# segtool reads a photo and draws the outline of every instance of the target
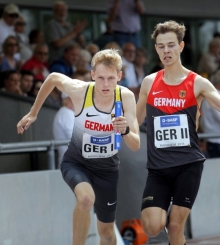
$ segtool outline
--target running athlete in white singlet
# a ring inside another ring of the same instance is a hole
[[[129,89],[116,85],[122,76],[122,62],[121,57],[116,50],[108,49],[99,52],[95,54],[92,60],[92,68],[91,75],[94,82],[85,82],[69,78],[64,75],[57,73],[50,74],[43,84],[39,92],[35,102],[29,113],[18,123],[17,128],[18,133],[21,134],[29,128],[30,124],[34,122],[41,107],[46,98],[55,87],[69,95],[73,102],[75,113],[75,121],[74,130],[66,152],[64,155],[60,168],[64,179],[76,196],[76,204],[73,215],[73,245],[85,245],[90,225],[90,212],[93,206],[94,206],[98,220],[97,224],[100,237],[100,244],[111,245],[116,245],[116,238],[114,229],[114,225],[117,202],[118,171],[119,165],[118,151],[115,150],[114,135],[114,131],[120,131],[127,146],[134,151],[138,150],[140,146],[139,128],[136,116],[136,104],[134,95]],[[122,116],[114,118],[115,110],[114,106],[116,101],[121,101],[123,106]]]

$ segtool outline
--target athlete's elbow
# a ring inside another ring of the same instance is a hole
[[[140,117],[137,118],[138,124],[139,126],[143,124],[144,120],[144,118]]]
[[[53,72],[49,74],[46,79],[45,82],[47,82],[47,83],[52,81],[56,81],[58,73],[54,72]]]
[[[133,145],[131,148],[131,150],[135,152],[139,150],[140,148],[140,141],[138,141],[134,144]]]

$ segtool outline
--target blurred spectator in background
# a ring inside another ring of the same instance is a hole
[[[127,86],[135,95],[136,100],[139,94],[139,88],[140,84],[138,82],[136,75],[134,63],[136,55],[136,48],[134,44],[132,43],[125,43],[122,50],[123,53],[122,58],[123,67],[125,75],[125,77],[127,81]]]
[[[34,80],[33,85],[31,89],[31,90],[28,95],[34,97],[34,99],[37,95],[43,83],[43,81],[39,80]]]
[[[30,31],[29,36],[29,40],[30,46],[32,50],[33,52],[34,50],[37,45],[44,44],[44,36],[43,32],[39,29],[34,29]]]
[[[161,61],[158,56],[155,57],[156,61],[155,59],[155,64],[150,71],[149,74],[157,72],[162,69],[164,69],[164,67]]]
[[[28,37],[25,33],[26,22],[23,16],[21,15],[16,19],[14,28],[16,33],[16,36],[19,46],[20,59],[22,63],[26,62],[32,56],[33,52],[33,51],[30,46],[29,42],[29,38]]]
[[[100,50],[98,45],[94,43],[91,43],[86,46],[86,50],[90,52],[92,58],[99,50]]]
[[[216,31],[218,32],[214,32],[213,37],[214,38],[220,38],[220,32]]]
[[[45,102],[48,104],[56,107],[59,108],[62,106],[61,94],[60,90],[55,87],[51,92],[47,98],[46,98]]]
[[[213,38],[209,43],[209,48],[207,52],[202,56],[198,64],[197,72],[204,77],[208,78],[210,79],[213,74],[220,68],[220,38]]]
[[[145,68],[146,63],[147,65],[147,52],[145,48],[139,47],[141,48],[137,48],[136,53],[135,59],[134,62],[135,69],[137,81],[139,85],[139,88],[143,80],[146,75]]]
[[[78,44],[74,43],[76,44],[71,44],[67,46],[64,50],[64,53],[62,57],[54,62],[52,64],[50,67],[50,72],[58,72],[66,75],[70,77],[74,74],[74,67],[76,67],[78,60],[79,62],[81,48]]]
[[[14,25],[16,20],[19,16],[20,15],[20,11],[17,5],[13,4],[8,4],[4,6],[2,17],[0,20],[0,51],[2,51],[2,45],[5,40],[8,36],[15,36]]]
[[[115,41],[114,40],[113,32],[112,30],[108,19],[106,19],[105,22],[106,27],[106,31],[99,36],[98,38],[94,40],[94,43],[98,45],[100,50],[102,50],[105,46],[107,43]]]
[[[91,70],[91,66],[90,64],[92,57],[89,51],[88,51],[84,49],[83,48],[80,52],[79,60],[78,61],[76,65],[76,70],[81,69],[86,69]]]
[[[22,69],[25,70],[30,70],[33,72],[35,80],[36,79],[42,80],[44,81],[49,74],[50,73],[48,67],[48,46],[45,44],[39,44],[35,47],[34,51],[33,56],[22,65]]]
[[[202,102],[201,110],[202,114],[201,119],[201,128],[203,133],[207,133],[220,134],[220,112],[216,110],[208,104],[207,99]],[[215,158],[220,157],[220,137],[216,138],[209,138],[205,141],[207,141],[207,152],[209,157],[211,158]],[[212,77],[211,81],[217,90],[220,95],[220,71],[219,69],[213,77]]]
[[[122,49],[117,42],[111,41],[112,42],[108,42],[104,47],[104,49],[113,49],[118,50],[120,55],[122,56]]]
[[[74,76],[73,74],[72,79],[77,79],[83,81],[84,81],[84,75],[80,73],[76,72],[75,74],[74,72]]]
[[[15,54],[18,54],[18,44],[17,40],[15,36],[8,36],[3,43],[2,49],[3,51],[3,55],[0,62],[0,71],[15,70],[20,70],[22,64],[21,61],[16,58]]]
[[[51,63],[59,57],[61,57],[66,46],[72,43],[77,42],[82,46],[84,46],[83,42],[84,38],[81,34],[87,25],[87,21],[78,21],[74,26],[69,22],[67,21],[68,13],[68,8],[65,2],[63,1],[56,1],[53,6],[54,18],[47,24],[46,29],[46,40],[49,46],[50,55],[50,59],[49,62]]]
[[[21,70],[21,80],[20,87],[23,94],[23,95],[27,97],[31,90],[33,86],[34,80],[34,75],[31,71],[27,70]]]
[[[19,71],[13,70],[9,70],[11,71],[6,71],[4,77],[4,86],[1,90],[6,92],[15,93],[13,94],[23,95],[23,94],[20,87],[21,79],[21,75]]]
[[[64,93],[61,94],[62,102],[62,106],[57,112],[54,118],[53,123],[53,135],[55,140],[70,140],[72,135],[75,117],[74,112],[74,107],[72,101],[68,95]],[[57,146],[58,152],[58,163],[61,164],[61,161],[64,154],[67,148],[67,145]]]
[[[125,87],[128,87],[128,81],[125,75],[125,68],[123,65],[122,70],[122,77],[120,81],[119,80],[118,84]]]
[[[108,2],[109,6],[108,11],[108,22],[111,27],[112,32],[113,30],[114,39],[122,48],[124,44],[129,42],[133,43],[136,47],[140,47],[141,45],[139,34],[141,27],[140,15],[145,13],[145,8],[142,0],[109,0]]]
[[[73,79],[77,79],[88,82],[92,80],[91,75],[91,71],[87,69],[77,69],[73,76],[72,77]]]

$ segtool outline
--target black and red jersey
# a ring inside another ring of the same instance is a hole
[[[194,81],[197,74],[191,71],[189,73],[185,80],[177,85],[168,85],[163,80],[164,70],[162,70],[157,73],[146,102],[147,112],[147,136],[148,158],[147,168],[160,169],[182,165],[189,163],[205,160],[205,158],[200,148],[196,128],[196,120],[199,110],[196,98],[194,94]],[[169,142],[169,138],[174,138],[178,143],[178,138],[175,134],[175,126],[178,124],[175,121],[177,117],[182,117],[183,114],[187,119],[187,131],[183,128],[180,129],[180,137],[188,137],[189,143],[187,146],[181,146],[181,139],[178,147],[176,144],[166,147],[166,141]],[[161,125],[157,127],[162,130],[157,130],[154,122],[155,118],[160,119]],[[162,148],[158,148],[158,143],[161,139]]]

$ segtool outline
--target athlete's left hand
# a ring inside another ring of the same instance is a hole
[[[114,118],[112,120],[113,126],[115,131],[121,131],[119,132],[124,133],[126,131],[127,123],[126,118],[122,116],[118,116],[120,117]]]

